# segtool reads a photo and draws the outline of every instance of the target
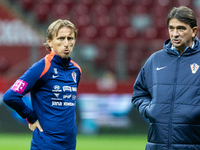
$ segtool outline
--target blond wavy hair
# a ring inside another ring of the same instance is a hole
[[[46,38],[50,40],[52,40],[55,34],[55,36],[57,36],[59,29],[63,27],[68,27],[72,29],[72,32],[74,32],[75,38],[76,40],[77,38],[78,31],[77,29],[73,23],[68,20],[65,20],[59,19],[57,20],[50,24],[50,25],[47,30],[46,34]],[[51,51],[51,47],[49,46],[47,42],[43,43],[44,47],[45,45],[46,50]]]

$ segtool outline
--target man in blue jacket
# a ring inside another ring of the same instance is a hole
[[[167,22],[169,34],[170,38],[164,42],[163,49],[151,55],[142,68],[135,82],[133,91],[132,102],[134,106],[144,117],[148,118],[150,122],[148,136],[148,141],[146,146],[146,150],[200,150],[200,71],[199,67],[200,63],[200,40],[196,37],[197,31],[197,26],[196,17],[193,11],[186,7],[181,6],[177,8],[173,8],[168,15]]]
[[[50,53],[46,55],[47,56],[37,62],[24,73],[10,88],[4,95],[3,99],[5,103],[16,111],[22,118],[26,118],[29,123],[29,127],[33,132],[33,138],[31,142],[31,150],[75,150],[76,144],[76,136],[77,132],[76,125],[76,116],[75,111],[77,87],[80,80],[81,74],[81,69],[78,64],[73,61],[70,57],[74,47],[76,41],[77,35],[77,30],[73,23],[67,20],[63,20],[59,19],[50,25],[47,30],[47,42],[43,44]],[[22,101],[22,97],[29,92],[30,92],[33,110],[26,106],[24,102]]]

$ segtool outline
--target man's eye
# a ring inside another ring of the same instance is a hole
[[[73,40],[73,37],[68,37],[68,40]]]
[[[179,30],[183,30],[182,31],[186,29],[184,27],[180,27]]]
[[[64,40],[64,37],[59,37],[61,38],[57,38],[60,40]]]

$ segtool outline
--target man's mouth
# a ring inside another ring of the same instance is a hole
[[[71,51],[67,50],[64,50],[64,53],[69,53]]]
[[[173,39],[173,43],[178,44],[180,43],[180,39]]]

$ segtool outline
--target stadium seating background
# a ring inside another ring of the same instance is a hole
[[[163,43],[168,37],[166,21],[167,13],[174,7],[184,5],[189,7],[195,10],[199,23],[200,17],[200,9],[198,0],[120,0],[61,0],[57,1],[51,0],[8,0],[7,3],[10,7],[16,10],[24,20],[28,22],[45,37],[46,29],[51,22],[57,19],[69,19],[75,24],[79,31],[78,36],[77,45],[73,57],[81,66],[84,72],[83,79],[96,80],[103,74],[108,71],[112,72],[117,80],[134,80],[146,59],[154,52],[162,48]],[[23,49],[19,47],[15,55],[16,58],[23,55],[27,57],[27,50]],[[40,54],[39,59],[45,55],[44,48],[40,48]],[[6,52],[1,51],[8,61],[12,61],[6,56]],[[22,73],[28,66],[21,69]],[[15,63],[9,63],[12,65],[17,65],[15,60]]]

